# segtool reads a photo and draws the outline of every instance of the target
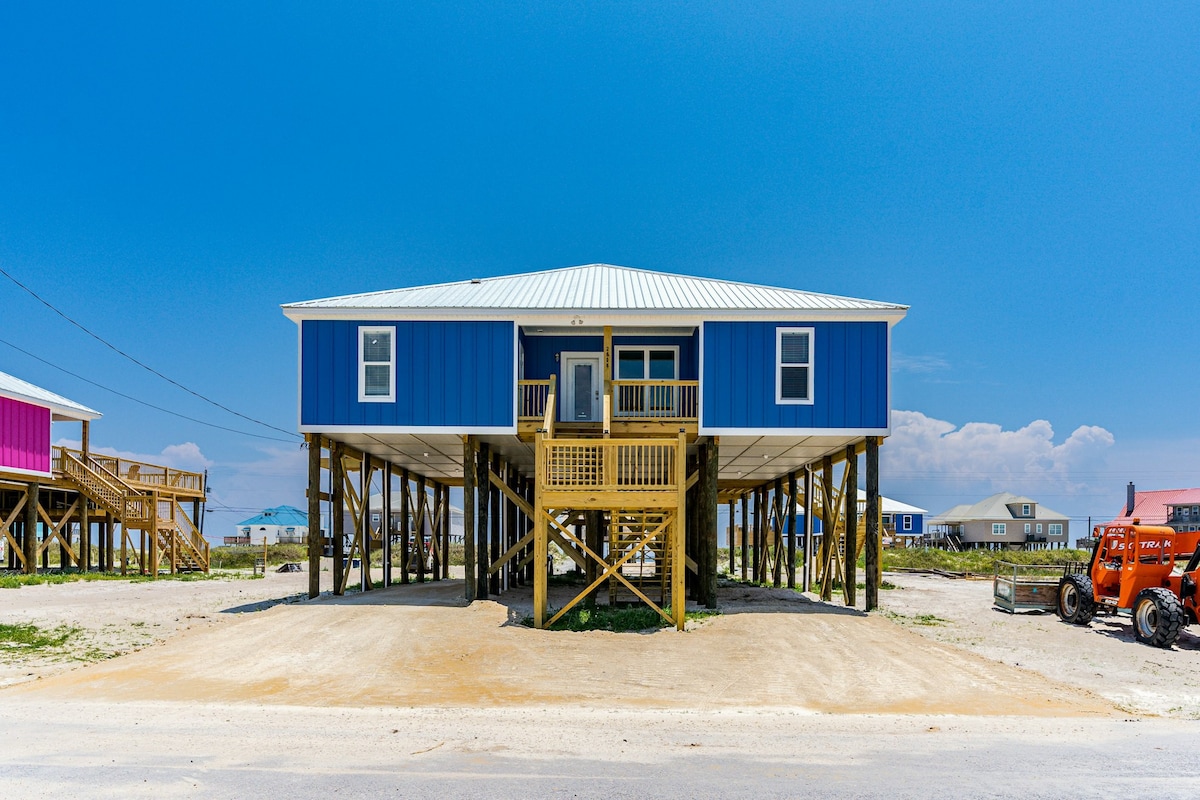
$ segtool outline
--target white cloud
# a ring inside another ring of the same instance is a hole
[[[972,422],[960,426],[913,411],[892,412],[892,433],[881,450],[881,471],[889,484],[902,486],[907,492],[925,496],[935,512],[960,502],[974,502],[991,493],[1009,491],[1042,499],[1053,508],[1056,502],[1070,506],[1069,498],[1091,498],[1108,492],[1111,478],[1102,471],[1115,438],[1108,430],[1097,426],[1081,426],[1058,444],[1051,423],[1038,419],[1016,430],[1006,430],[996,423]]]
[[[934,355],[909,355],[897,351],[893,351],[891,360],[893,368],[898,371],[919,374],[927,374],[944,371],[950,368],[950,363],[940,356]]]
[[[90,452],[122,459],[147,463],[188,471],[202,472],[214,463],[205,456],[198,445],[191,441],[167,446],[158,454],[146,454],[129,451],[123,451],[109,447],[92,447]],[[53,445],[77,449],[82,445],[79,439],[60,439],[55,441]]]

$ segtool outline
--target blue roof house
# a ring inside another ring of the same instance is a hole
[[[643,601],[680,628],[687,594],[707,605],[716,604],[717,505],[757,492],[754,515],[756,576],[795,581],[793,551],[805,543],[785,533],[791,498],[820,515],[858,514],[837,485],[858,486],[860,456],[865,456],[868,503],[878,503],[878,444],[890,431],[890,330],[907,312],[903,305],[599,264],[297,302],[282,307],[299,328],[299,429],[309,437],[309,517],[324,503],[350,505],[351,530],[331,534],[360,542],[359,552],[399,543],[406,554],[436,552],[440,544],[412,531],[377,530],[357,499],[379,489],[440,509],[437,491],[463,486],[468,600],[532,584],[537,625],[549,624],[576,603],[606,587],[609,601]],[[552,552],[579,566],[587,587],[551,610],[546,587]],[[812,554],[817,572],[834,562],[829,554]],[[334,592],[344,589],[344,574],[335,569]],[[872,603],[873,573],[868,570],[868,604]]]

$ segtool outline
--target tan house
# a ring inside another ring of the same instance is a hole
[[[932,537],[966,549],[1054,549],[1067,547],[1070,520],[1065,515],[1042,506],[1034,500],[1004,491],[976,503],[959,505],[929,519],[929,526]]]

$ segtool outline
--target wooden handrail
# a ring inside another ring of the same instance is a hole
[[[554,434],[554,430],[556,413],[556,400],[557,376],[551,376],[547,395],[545,411],[543,419],[543,429],[546,436],[552,438]]]
[[[517,415],[519,420],[543,420],[547,398],[550,392],[551,380],[518,380]]]
[[[90,453],[85,456],[82,451],[63,447],[55,447],[60,456],[68,453],[94,470],[106,472],[115,480],[131,490],[136,490],[131,484],[183,491],[191,493],[202,494],[204,490],[202,474],[172,468],[155,464]]]
[[[676,492],[676,462],[681,458],[678,442],[673,438],[629,439],[543,439],[536,444],[540,449],[540,485],[548,491],[630,492],[639,491]]]
[[[662,380],[612,380],[613,417],[622,420],[634,419],[648,421],[666,420],[681,421],[692,421],[697,419],[699,381]]]

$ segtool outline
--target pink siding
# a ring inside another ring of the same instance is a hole
[[[50,409],[0,396],[0,468],[13,468],[45,473],[49,473],[51,469],[50,423],[51,415]]]

